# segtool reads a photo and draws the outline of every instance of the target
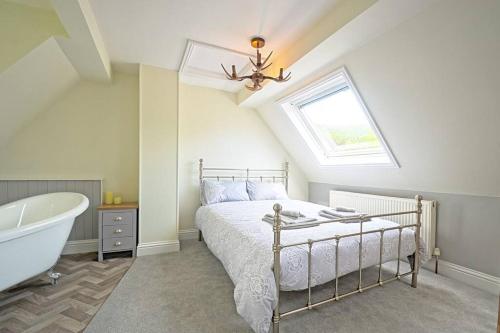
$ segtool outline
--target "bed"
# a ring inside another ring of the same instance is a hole
[[[365,216],[362,220],[352,221],[348,218],[330,219],[319,216],[318,212],[329,207],[297,200],[265,200],[222,202],[201,206],[196,213],[196,225],[200,231],[207,246],[222,263],[235,286],[234,297],[238,313],[247,321],[254,331],[259,333],[268,332],[271,324],[274,332],[279,332],[279,320],[284,317],[332,301],[337,301],[344,297],[402,277],[409,274],[413,275],[412,285],[416,288],[416,275],[418,271],[418,252],[414,250],[421,245],[414,229],[419,228],[419,223],[403,227],[380,216]],[[413,266],[411,272],[401,273],[398,266],[396,275],[390,279],[382,280],[381,267],[379,271],[378,283],[366,286],[362,284],[362,271],[359,267],[365,268],[396,259],[410,257]],[[357,289],[349,293],[340,295],[337,287],[331,298],[315,303],[311,299],[311,288],[332,281],[337,285],[339,277],[358,270],[360,282]],[[314,227],[289,230],[282,230],[280,216],[282,209],[295,210],[316,218],[320,224]],[[309,291],[306,306],[281,314],[279,308],[279,291],[305,290]],[[200,182],[211,177],[230,177],[234,182],[235,176],[207,176],[206,171],[244,171],[243,178],[251,179],[250,169],[226,169],[204,168],[200,159]],[[264,170],[268,172],[283,171],[282,179],[287,186],[288,175],[288,167],[282,170]],[[418,203],[421,198],[417,197],[417,210],[390,214],[416,214],[418,219],[419,214]],[[272,224],[262,221],[262,216],[273,213],[274,219]],[[278,176],[274,175],[269,177],[275,182]],[[265,180],[264,176],[256,176],[261,181]]]

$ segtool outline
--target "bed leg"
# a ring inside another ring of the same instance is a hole
[[[414,269],[414,261],[415,263],[414,258],[415,258],[414,254],[407,256],[408,261],[410,265],[411,270],[413,271]]]
[[[281,215],[282,207],[280,204],[276,204],[272,207],[275,213],[274,218],[273,228],[274,238],[273,249],[274,257],[273,272],[275,280],[276,285],[277,299],[277,303],[275,308],[273,311],[273,315],[272,319],[273,325],[273,333],[279,333],[280,309],[280,273],[281,267],[280,262],[281,244],[280,240],[281,224]]]
[[[410,265],[410,268],[413,273],[412,272],[412,277],[411,286],[414,288],[416,288],[417,284],[417,274],[415,271],[415,252],[414,254],[407,256],[408,261]]]
[[[416,288],[417,288],[417,278],[418,274],[416,273],[412,273],[412,276],[411,287]]]
[[[203,240],[203,236],[201,230],[198,230],[198,241],[202,242],[201,241]]]
[[[273,328],[272,332],[275,333],[279,333],[279,317],[277,320],[273,315]]]
[[[415,252],[413,256],[412,279],[411,285],[413,288],[417,288],[417,281],[419,269],[420,261],[419,255],[420,247],[420,234],[421,226],[422,204],[422,196],[418,194],[415,198],[417,207],[416,222],[415,238],[416,248]]]

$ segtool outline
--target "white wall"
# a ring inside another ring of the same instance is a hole
[[[139,161],[139,238],[138,255],[143,255],[174,251],[180,249],[177,237],[177,212],[178,208],[177,199],[178,103],[178,79],[177,72],[140,64],[139,93],[140,106],[139,137],[140,154]]]
[[[204,158],[206,167],[269,168],[281,168],[286,160],[291,161],[290,172],[290,197],[298,199],[307,199],[307,181],[300,170],[280,144],[269,129],[258,115],[256,111],[252,109],[241,108],[236,105],[236,95],[218,90],[181,84],[179,90],[179,172],[180,230],[194,229],[194,214],[199,205],[198,159]]]
[[[80,81],[48,108],[40,112],[23,126],[0,150],[0,179],[104,179],[104,190],[120,193],[126,201],[136,201],[138,190],[138,102],[138,76],[116,73],[111,83],[104,84],[85,80]]]
[[[408,190],[500,196],[500,137],[497,133],[500,122],[498,107],[500,103],[500,67],[497,62],[500,57],[500,2],[493,0],[470,1],[466,0],[445,0],[437,2],[416,16],[360,48],[336,60],[314,76],[318,77],[342,66],[346,66],[379,127],[401,165],[400,169],[376,167],[320,167],[282,110],[272,101],[259,108],[259,112],[302,168],[310,181],[344,185]]]

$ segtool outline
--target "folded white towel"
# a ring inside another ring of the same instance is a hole
[[[324,209],[325,210],[321,210],[322,213],[337,217],[358,217],[362,215],[361,213],[357,212],[343,212],[334,210],[330,210]]]
[[[343,217],[341,217],[335,216],[321,212],[319,212],[319,216],[332,220],[333,219],[338,219]],[[361,221],[358,219],[353,220],[340,222],[338,223],[358,223]]]
[[[286,230],[289,229],[298,229],[318,226],[321,224],[316,220],[318,219],[313,219],[313,221],[303,222],[299,223],[295,223],[289,224],[282,221],[282,229]],[[261,220],[270,224],[274,224],[274,219],[272,219],[266,216]]]
[[[321,211],[317,214],[320,216],[329,219],[336,219],[350,217],[354,217],[354,218],[363,216],[361,214],[352,216],[337,216],[325,213],[324,211]],[[360,219],[353,219],[353,220],[338,222],[343,223],[359,223],[360,221]],[[369,221],[372,219],[369,219],[365,221]]]
[[[304,217],[306,216],[299,211],[287,210],[283,210],[282,212],[281,210],[281,215],[282,215],[294,218]]]
[[[308,222],[313,222],[318,220],[315,218],[299,217],[295,218],[286,216],[281,215],[283,216],[280,216],[281,222],[284,224],[290,225],[293,224],[298,224]],[[272,214],[267,214],[263,217],[266,218],[274,220],[274,215]]]
[[[356,210],[352,208],[343,207],[341,206],[337,206],[339,207],[335,207],[334,209],[339,212],[349,212],[353,213],[357,211]]]

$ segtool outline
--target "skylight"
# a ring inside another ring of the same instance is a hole
[[[346,70],[342,68],[316,83],[305,88],[282,101],[282,105],[302,136],[316,156],[321,165],[375,165],[398,166],[376,125],[350,79]]]

